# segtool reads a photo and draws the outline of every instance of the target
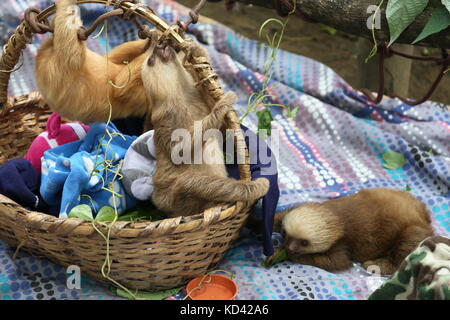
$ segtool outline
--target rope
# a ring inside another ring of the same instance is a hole
[[[111,17],[123,15],[125,14],[123,10],[119,8],[108,12],[103,14],[96,19],[89,28],[85,29],[87,28],[81,27],[78,31],[78,38],[82,41],[86,41],[91,34],[96,30],[98,26],[109,18]]]
[[[24,21],[26,22],[27,26],[32,33],[41,34],[43,34],[47,32],[53,32],[53,30],[50,26],[48,20],[41,22],[38,21],[37,17],[41,12],[42,11],[36,8],[27,8],[24,14]]]
[[[446,49],[441,49],[442,55],[441,57],[425,57],[407,54],[394,49],[387,46],[387,44],[383,42],[378,45],[379,59],[379,83],[377,96],[375,96],[367,89],[362,89],[360,90],[368,99],[371,103],[378,104],[382,101],[385,90],[385,69],[384,67],[385,59],[393,56],[394,55],[400,56],[404,58],[414,60],[434,62],[442,66],[441,69],[432,85],[425,95],[421,99],[413,100],[409,99],[396,94],[392,95],[392,97],[397,98],[406,104],[413,106],[419,105],[429,100],[439,85],[443,77],[450,67],[450,55]]]

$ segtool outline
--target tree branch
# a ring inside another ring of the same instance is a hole
[[[341,31],[355,35],[371,39],[372,37],[372,30],[367,27],[367,22],[374,12],[367,13],[368,7],[380,4],[378,0],[297,0],[297,6],[306,17],[312,19]],[[401,36],[396,42],[411,44],[421,32],[428,21],[434,8],[427,7],[423,13],[418,16],[411,26],[407,28]],[[450,28],[447,29],[437,34],[431,36],[418,43],[418,45],[442,48],[450,48]],[[389,42],[389,29],[385,14],[386,8],[385,4],[381,9],[381,30],[376,30],[376,36],[378,40]],[[260,6],[272,9],[276,8],[273,0],[238,0],[238,2]]]

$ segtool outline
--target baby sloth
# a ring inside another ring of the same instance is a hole
[[[277,229],[286,235],[284,246],[290,260],[297,263],[311,265],[330,271],[346,269],[352,267],[352,259],[361,262],[366,269],[373,265],[379,267],[382,274],[393,274],[407,255],[416,248],[421,241],[433,234],[430,217],[425,206],[408,192],[389,189],[380,188],[378,189],[366,189],[352,195],[319,203],[306,203],[277,215],[275,224]]]
[[[154,189],[152,200],[155,205],[170,216],[186,216],[200,213],[221,203],[227,203],[239,201],[254,201],[262,197],[267,193],[269,186],[268,180],[264,178],[257,179],[253,181],[240,181],[228,177],[224,161],[223,149],[218,136],[209,136],[207,131],[214,128],[221,136],[225,121],[225,116],[231,110],[231,106],[236,100],[235,94],[229,93],[225,95],[211,108],[207,105],[193,78],[182,64],[183,52],[177,54],[173,48],[168,45],[149,49],[149,55],[142,68],[142,78],[147,96],[152,106],[151,122],[155,131],[154,139],[157,164],[153,177]],[[177,162],[173,161],[173,151],[182,145],[183,157],[187,156],[192,160],[201,151],[201,161],[185,161]],[[173,138],[174,133],[181,131],[185,133],[181,141]],[[200,47],[195,47],[198,56],[207,56],[206,52]],[[196,136],[200,136],[200,147],[195,143]]]
[[[141,79],[141,67],[145,58],[144,50],[148,41],[140,40],[124,43],[113,50],[106,56],[102,56],[88,49],[85,41],[81,41],[78,37],[78,31],[82,24],[76,5],[77,0],[60,0],[56,5],[56,13],[54,21],[54,36],[44,41],[38,51],[36,59],[36,79],[39,90],[53,111],[68,119],[80,121],[86,123],[107,121],[110,113],[110,102],[112,107],[112,119],[130,116],[142,116],[151,112],[151,106],[147,100]],[[110,80],[115,86],[108,84]],[[145,123],[148,128],[149,123]]]

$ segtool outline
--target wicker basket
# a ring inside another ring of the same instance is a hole
[[[153,222],[116,222],[111,229],[110,244],[111,278],[128,288],[153,291],[176,287],[213,269],[238,236],[240,229],[248,217],[251,204],[239,202],[225,207],[216,207],[194,216],[169,219]],[[11,245],[39,257],[45,257],[63,266],[76,265],[80,267],[82,274],[101,281],[106,281],[100,271],[105,259],[106,249],[106,242],[94,229],[90,222],[79,219],[61,219],[42,213],[29,211],[0,194],[0,237]],[[10,73],[3,70],[12,70],[18,62],[21,52],[32,39],[33,32],[28,23],[24,21],[19,26],[4,48],[0,63],[0,100],[2,107],[0,114],[0,163],[18,157],[22,157],[35,137],[45,129],[46,121],[51,112],[37,91],[17,98],[7,97],[7,90]],[[185,40],[164,21],[156,16],[150,8],[136,6],[130,2],[123,2],[119,7],[125,11],[133,9],[133,14],[145,20],[164,32],[184,50]],[[197,61],[193,55],[191,63],[200,66],[191,70],[195,80],[200,80],[202,90],[213,100],[217,100],[224,94],[206,61]],[[240,166],[240,179],[250,180],[248,154],[235,111],[228,113],[228,127],[237,132],[236,150],[246,161]],[[54,5],[37,14],[37,21],[44,21],[56,11]],[[107,4],[107,0],[83,1],[78,4],[89,3]]]

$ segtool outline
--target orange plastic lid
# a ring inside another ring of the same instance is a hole
[[[188,283],[186,287],[186,291],[189,296],[192,300],[233,300],[236,296],[238,291],[236,283],[231,279],[225,276],[217,274],[210,274],[212,275],[198,277],[192,280]],[[203,281],[198,289],[199,284],[203,279]]]

